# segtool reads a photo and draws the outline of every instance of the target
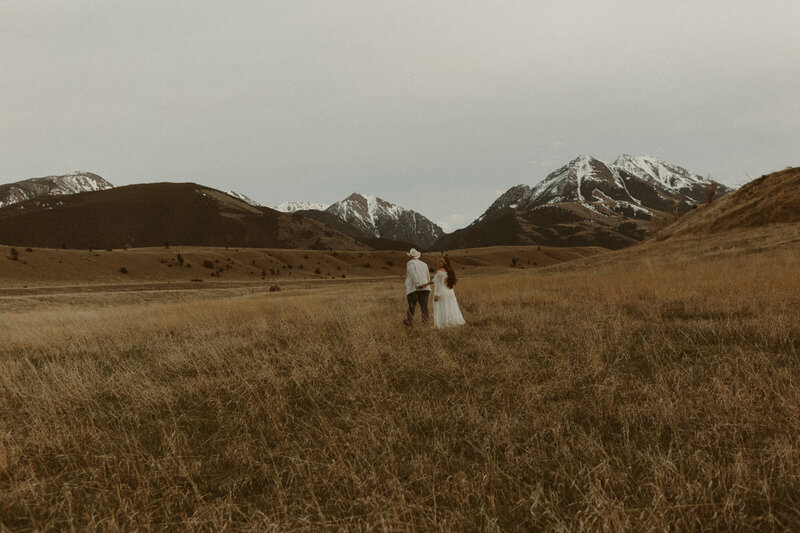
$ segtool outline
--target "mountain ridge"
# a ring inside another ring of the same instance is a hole
[[[65,175],[55,175],[26,179],[0,185],[0,208],[42,196],[50,196],[75,194],[85,192],[110,189],[114,187],[111,183],[98,175],[90,172],[76,171]]]

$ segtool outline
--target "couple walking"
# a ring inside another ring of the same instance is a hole
[[[430,279],[428,266],[419,259],[422,254],[413,248],[407,253],[411,258],[407,264],[407,271],[405,283],[408,305],[407,319],[403,322],[407,327],[412,324],[416,306],[418,303],[421,310],[423,323],[429,323],[428,301],[431,290],[429,286],[433,285],[433,299],[434,327],[441,328],[466,324],[459,308],[453,288],[456,283],[456,276],[449,259],[445,255],[439,258],[436,272],[432,282]]]

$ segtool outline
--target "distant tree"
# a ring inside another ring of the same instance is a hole
[[[184,259],[180,253],[178,253],[177,256],[177,260],[180,265],[183,265],[184,261]]]
[[[10,259],[14,261],[18,261],[19,257],[19,252],[15,249],[17,248],[11,248],[10,253]]]
[[[128,272],[127,268],[123,266],[119,270],[120,273],[124,274],[128,274]]]

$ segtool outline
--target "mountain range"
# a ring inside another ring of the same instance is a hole
[[[264,207],[256,206],[218,190],[192,183],[152,183],[125,186],[62,196],[41,196],[0,208],[0,242],[14,246],[35,246],[53,248],[117,248],[162,246],[166,244],[208,246],[358,250],[369,250],[367,246],[323,224],[303,216],[286,214]]]
[[[160,199],[150,198],[151,205],[159,205],[162,226],[155,225],[140,235],[114,236],[114,246],[144,246],[164,242],[157,234],[170,234],[166,228],[183,226],[162,216],[167,211],[187,218],[210,217],[213,211],[222,218],[207,228],[209,242],[248,247],[244,242],[273,243],[253,246],[328,246],[332,240],[347,248],[406,249],[412,246],[426,250],[443,250],[481,246],[538,244],[556,246],[594,245],[617,249],[640,241],[697,205],[730,192],[730,188],[655,157],[622,155],[611,164],[586,155],[575,158],[534,185],[519,184],[502,193],[471,225],[449,234],[423,215],[374,196],[355,193],[331,205],[308,202],[283,202],[273,210],[236,191],[223,192],[196,184],[172,184],[189,186],[187,190],[169,189],[168,184],[146,184],[159,187],[128,186],[126,196],[104,195],[103,202],[117,203],[117,209],[136,209],[136,213],[117,214],[132,224],[132,217],[154,214],[145,196],[169,191],[174,201],[195,205],[193,191],[212,191],[220,206],[215,210],[192,213],[179,204],[170,208]],[[69,231],[75,232],[76,205],[89,206],[66,198],[113,190],[113,185],[96,174],[77,172],[65,175],[30,179],[0,186],[0,241],[14,236],[14,243],[22,244],[25,238],[32,238],[31,245],[82,243],[90,247],[103,247],[110,237],[92,241],[90,223],[80,238],[68,236],[64,228],[54,229],[49,221],[62,220],[65,210],[71,210]],[[293,238],[267,237],[264,219],[282,221],[282,230]],[[166,240],[187,239],[198,245],[202,234],[177,232]],[[60,236],[54,240],[23,230],[22,219],[33,228]],[[229,220],[237,220],[249,230],[230,228]],[[292,226],[308,226],[298,232],[286,229]],[[228,237],[219,237],[223,226]],[[311,219],[313,226],[302,221]]]

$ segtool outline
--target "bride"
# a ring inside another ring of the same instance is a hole
[[[456,275],[448,257],[443,256],[438,259],[438,268],[433,280],[434,288],[434,301],[433,305],[434,317],[434,327],[441,328],[466,324],[459,309],[453,288],[456,283]]]

